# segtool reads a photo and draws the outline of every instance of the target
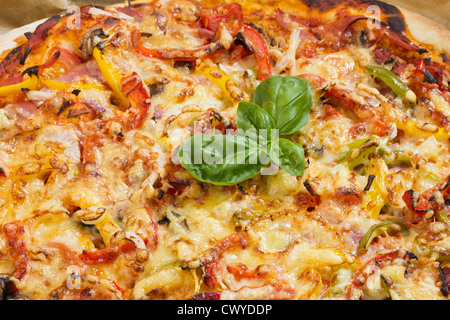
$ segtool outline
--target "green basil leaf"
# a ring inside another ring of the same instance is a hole
[[[247,102],[240,102],[237,109],[236,118],[236,123],[238,128],[243,132],[240,133],[246,135],[255,140],[259,141],[260,144],[264,143],[271,140],[272,130],[275,129],[275,124],[273,118],[263,109],[259,106],[253,103]]]
[[[303,78],[291,76],[272,76],[265,80],[257,87],[253,98],[253,102],[259,105],[274,119],[276,127],[279,131],[279,135],[288,135],[296,132],[304,126],[305,126],[309,119],[309,114],[312,104],[312,95],[309,83]]]
[[[275,128],[275,124],[273,118],[263,109],[259,105],[249,102],[240,102],[238,106],[236,117],[236,123],[239,129],[241,129],[245,131],[251,129],[259,130],[260,129],[271,129]]]
[[[215,135],[197,134],[192,136],[182,144],[178,153],[178,157],[182,166],[192,174],[198,180],[218,185],[233,185],[248,179],[258,174],[264,166],[259,160],[260,152],[257,143],[245,136],[233,135],[223,135],[219,134]]]
[[[278,140],[272,142],[270,150],[270,158],[281,168],[288,173],[296,176],[300,176],[304,173],[305,165],[304,150],[302,146],[287,139],[281,138]]]

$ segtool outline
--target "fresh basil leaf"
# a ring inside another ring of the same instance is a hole
[[[304,150],[302,146],[287,139],[281,138],[278,140],[272,142],[270,150],[270,158],[281,168],[288,173],[296,176],[300,176],[304,173],[305,165]]]
[[[218,185],[233,185],[248,179],[256,175],[260,172],[264,165],[259,161],[260,151],[256,142],[245,136],[233,135],[223,135],[219,134],[215,135],[197,134],[192,136],[182,144],[178,153],[178,157],[182,166],[192,174],[198,180]]]
[[[239,129],[245,130],[254,129],[256,130],[261,129],[271,129],[275,128],[275,124],[273,118],[263,109],[259,105],[249,102],[243,102],[245,101],[239,103],[236,116],[236,123]]]
[[[237,126],[241,132],[241,134],[248,136],[252,139],[257,141],[261,144],[265,143],[270,140],[273,133],[272,130],[275,129],[275,124],[273,118],[263,109],[259,106],[253,103],[249,102],[240,102],[237,109],[236,118],[236,122]]]
[[[261,106],[267,113],[273,117],[276,127],[279,131],[279,135],[288,135],[296,132],[304,126],[305,126],[309,119],[309,114],[312,104],[312,95],[309,83],[304,79],[300,77],[288,76],[272,76],[261,83],[256,89],[253,99],[254,103]]]

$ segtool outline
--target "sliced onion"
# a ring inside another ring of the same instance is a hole
[[[133,21],[134,19],[134,18],[122,12],[118,12],[114,14],[110,12],[94,7],[93,7],[89,9],[88,13],[92,15],[103,15],[112,17],[115,16],[121,19],[126,20]]]
[[[51,92],[42,90],[40,91],[28,91],[26,94],[27,98],[32,101],[38,106],[40,105],[46,100],[54,97],[56,94],[55,92]]]
[[[79,144],[79,140],[76,134],[73,130],[68,128],[54,125],[46,127],[42,130],[40,135],[37,141],[48,141],[61,143],[65,148],[65,153],[72,163],[80,163],[81,154]]]
[[[300,33],[301,29],[299,27],[295,27],[290,36],[289,42],[289,46],[287,52],[284,56],[275,66],[273,72],[275,73],[279,73],[285,69],[285,68],[290,67],[290,74],[294,76],[296,75],[296,68],[295,64],[296,60],[295,55],[300,42]]]
[[[143,239],[138,235],[134,232],[128,231],[125,233],[127,239],[133,242],[136,247],[137,248],[142,249],[146,249],[145,243]]]
[[[88,14],[94,15],[98,15],[113,16],[113,14],[104,10],[95,7],[91,7],[88,12]]]

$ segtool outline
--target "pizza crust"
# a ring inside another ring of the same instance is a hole
[[[23,44],[28,39],[23,35],[27,32],[32,32],[41,24],[47,20],[47,18],[42,19],[27,25],[11,30],[4,35],[0,39],[0,49],[2,52],[1,56],[2,60],[7,53],[6,50],[10,50],[19,45]]]
[[[400,10],[404,17],[411,35],[415,40],[427,44],[434,46],[437,50],[446,52],[450,54],[450,30],[437,22],[419,14],[403,8],[395,6]],[[46,18],[15,29],[10,31],[0,38],[0,47],[1,51],[9,50],[27,40],[23,36],[24,33],[29,32],[33,32],[37,26],[46,20]],[[115,8],[124,6],[126,4],[121,3],[110,6]],[[149,1],[147,0],[137,0],[133,3],[144,3]],[[5,54],[4,52],[0,57],[3,58]]]
[[[415,40],[433,46],[438,50],[450,54],[450,30],[437,22],[426,17],[401,7],[395,6],[400,10],[404,17],[410,33]],[[0,56],[1,59],[5,56],[5,52],[26,41],[23,37],[23,34],[27,32],[32,32],[42,23],[48,19],[46,18],[15,29],[10,31],[0,38],[0,50],[3,52]],[[115,8],[122,7],[127,4],[120,3],[110,6]],[[137,0],[132,3],[145,3],[150,0]]]
[[[403,8],[399,8],[402,13],[404,17],[410,33],[413,38],[418,41],[427,44],[434,46],[437,50],[447,52],[445,53],[450,53],[450,30],[438,23],[428,18]]]

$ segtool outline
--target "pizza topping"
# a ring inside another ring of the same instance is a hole
[[[443,209],[443,207],[447,198],[450,194],[450,177],[446,177],[437,184],[431,188],[422,193],[418,198],[413,190],[409,190],[404,193],[402,197],[406,204],[408,209],[419,215],[424,215],[430,211],[437,212]]]
[[[143,15],[143,13],[131,5],[129,4],[126,6],[117,8],[117,11],[127,15],[127,16],[135,18],[138,22],[142,21]]]
[[[98,47],[101,51],[105,45],[105,41],[110,37],[102,28],[94,28],[90,29],[82,36],[81,41],[79,48],[83,55],[83,59],[88,60],[92,56],[94,48]]]
[[[236,115],[236,124],[244,135],[210,135],[200,134],[194,135],[184,142],[178,153],[182,166],[201,181],[225,185],[233,185],[248,179],[261,172],[264,167],[268,165],[268,157],[280,167],[289,173],[301,176],[305,167],[303,147],[287,139],[274,137],[274,132],[278,135],[286,135],[293,134],[304,126],[308,120],[312,101],[309,84],[303,78],[293,77],[270,77],[258,86],[254,95],[254,103],[240,102]]]
[[[25,228],[22,223],[18,222],[13,222],[4,225],[3,230],[8,240],[8,243],[11,249],[11,254],[15,260],[14,266],[15,265],[14,277],[20,280],[25,274],[28,267],[29,257],[29,253],[26,245],[25,238]]]
[[[200,14],[199,22],[203,27],[213,31],[217,31],[219,27],[220,23],[231,23],[235,21],[242,22],[243,16],[242,12],[241,5],[235,3],[233,4],[225,4],[202,10]]]
[[[26,33],[25,35],[28,40],[28,44],[24,54],[21,60],[20,59],[20,64],[24,65],[26,60],[28,56],[32,51],[40,42],[45,40],[48,36],[49,30],[55,26],[59,21],[61,15],[55,15],[47,20],[43,23],[39,25],[33,33]]]
[[[215,35],[211,43],[199,48],[193,50],[169,49],[151,49],[144,46],[141,42],[141,31],[133,31],[131,35],[133,45],[137,52],[147,57],[162,59],[172,59],[184,61],[194,61],[200,58],[211,58],[230,48],[233,41],[241,35],[247,48],[253,53],[255,53],[259,72],[258,79],[262,81],[271,75],[271,66],[267,46],[265,40],[256,30],[249,26],[244,24],[232,24],[218,24]]]
[[[271,65],[270,58],[265,40],[258,31],[251,27],[245,24],[241,24],[244,40],[251,52],[255,53],[257,61],[258,71],[258,80],[263,81],[270,77],[271,73]]]
[[[256,90],[253,98],[253,102],[261,106],[274,120],[275,126],[279,131],[279,135],[288,135],[296,132],[306,125],[309,118],[309,113],[312,103],[311,89],[309,83],[302,78],[292,77],[286,77],[274,76],[261,83]]]
[[[449,138],[449,131],[444,128],[428,123],[417,121],[407,117],[398,120],[396,124],[397,128],[414,137],[427,138],[431,136],[440,141],[447,141]]]
[[[8,275],[4,274],[0,274],[0,300],[5,300],[16,292],[17,292],[17,288],[12,280]]]
[[[197,61],[195,70],[204,75],[210,80],[222,89],[223,92],[225,92],[231,101],[236,102],[248,100],[248,97],[244,90],[237,85],[234,80],[210,60],[208,59],[205,61]]]
[[[170,48],[156,49],[151,49],[144,46],[141,42],[141,32],[134,30],[131,33],[131,39],[133,46],[138,53],[149,58],[166,59],[171,59],[185,61],[194,61],[199,58],[209,58],[221,53],[225,50],[229,49],[234,38],[232,34],[223,24],[221,24],[211,43],[198,48],[189,50],[185,49]],[[229,29],[235,29],[233,26]],[[231,32],[236,32],[232,30]]]
[[[398,231],[407,232],[408,229],[401,223],[394,221],[386,221],[375,225],[371,227],[363,237],[360,242],[359,245],[359,250],[363,250],[363,249],[367,250],[369,246],[374,239],[382,234],[382,233],[390,231],[398,232],[400,232]]]
[[[367,66],[366,69],[371,75],[381,80],[393,90],[395,94],[405,100],[405,101],[415,103],[417,99],[413,91],[410,90],[394,73],[387,69],[382,67],[374,66]]]
[[[381,276],[378,272],[381,268],[381,272],[384,268],[388,269],[390,265],[391,266],[401,266],[402,273],[406,274],[406,269],[409,265],[411,260],[418,259],[415,255],[411,253],[401,249],[401,250],[381,254],[368,261],[360,270],[357,274],[353,279],[351,285],[347,286],[347,298],[351,299],[355,299],[360,298],[364,294],[363,287],[371,284],[366,282],[370,280],[370,276],[376,275]]]
[[[117,69],[106,60],[99,49],[96,46],[93,50],[93,56],[97,62],[98,65],[105,80],[111,88],[116,96],[118,97],[120,103],[124,108],[128,108],[129,104],[129,101],[122,91],[120,90],[120,86],[121,80],[123,76]]]
[[[38,78],[34,75],[29,77],[25,80],[19,83],[0,87],[0,95],[4,96],[23,92],[25,90],[34,90],[37,88],[38,82]]]

